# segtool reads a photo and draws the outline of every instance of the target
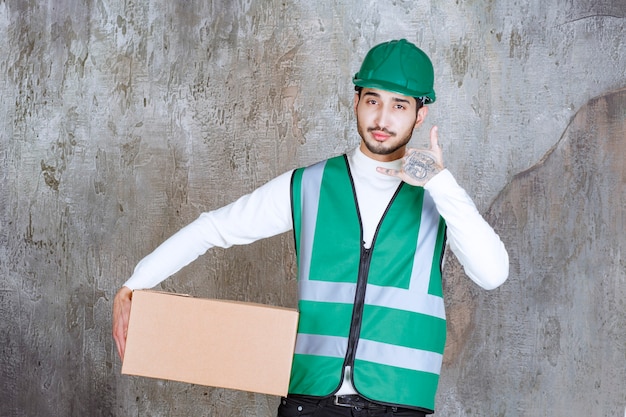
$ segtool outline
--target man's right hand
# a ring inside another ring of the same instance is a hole
[[[131,305],[132,295],[132,290],[127,287],[122,287],[116,294],[113,302],[112,323],[112,327],[113,337],[117,346],[119,356],[123,361],[126,342]]]

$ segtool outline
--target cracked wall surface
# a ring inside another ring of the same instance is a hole
[[[514,243],[509,245],[511,264],[510,278],[504,286],[488,294],[472,289],[455,273],[451,313],[459,330],[452,333],[452,339],[463,347],[448,343],[449,352],[455,362],[444,378],[455,388],[444,401],[448,416],[460,409],[466,415],[521,415],[543,416],[588,415],[607,416],[622,415],[626,402],[626,326],[626,260],[624,256],[626,211],[626,88],[592,99],[579,110],[559,141],[536,165],[516,175],[495,200],[487,215],[496,228]]]
[[[437,100],[412,144],[425,146],[430,125],[438,125],[447,165],[501,235],[511,255],[511,279],[497,291],[485,292],[472,285],[452,256],[445,268],[449,337],[435,416],[556,416],[621,415],[626,405],[624,266],[624,142],[626,67],[625,3],[621,0],[585,1],[560,0],[516,2],[474,1],[271,1],[0,0],[0,139],[0,416],[142,415],[146,416],[275,416],[277,397],[123,376],[110,333],[111,298],[138,261],[172,233],[205,211],[223,206],[284,171],[344,152],[359,143],[352,113],[352,77],[369,47],[392,38],[406,37],[428,52],[435,65]],[[290,233],[247,246],[210,252],[158,287],[167,291],[288,306],[295,306],[295,263]]]

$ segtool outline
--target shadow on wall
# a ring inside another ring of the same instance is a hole
[[[506,243],[511,261],[511,277],[501,288],[490,293],[474,291],[455,277],[447,290],[457,302],[450,305],[449,317],[452,339],[447,343],[455,358],[448,358],[447,366],[460,369],[461,378],[455,382],[459,401],[466,406],[466,411],[481,410],[480,414],[538,416],[566,415],[577,416],[623,415],[626,402],[626,256],[626,88],[591,100],[577,113],[559,141],[534,167],[517,175],[495,201],[486,216]],[[461,304],[459,293],[470,297]]]

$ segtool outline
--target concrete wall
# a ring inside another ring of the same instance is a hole
[[[626,283],[624,221],[626,170],[625,96],[626,76],[626,4],[623,0],[437,1],[264,1],[0,0],[0,285],[0,416],[275,416],[276,397],[123,376],[110,334],[111,298],[139,260],[172,233],[204,211],[222,206],[288,169],[343,152],[358,143],[352,112],[352,76],[368,48],[379,42],[403,36],[430,53],[436,69],[438,99],[414,144],[425,145],[429,125],[438,124],[447,164],[499,232],[511,254],[511,277],[501,289],[487,293],[472,285],[453,258],[445,269],[450,332],[436,415],[447,416],[621,416],[626,406]],[[164,290],[289,306],[295,306],[294,261],[290,234],[246,246],[212,251],[159,287]]]

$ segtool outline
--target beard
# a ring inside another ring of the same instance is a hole
[[[390,131],[385,128],[375,127],[370,127],[366,129],[359,124],[357,119],[357,129],[360,136],[367,149],[374,154],[381,155],[388,155],[396,152],[407,145],[411,139],[413,131],[412,130],[398,140],[398,133]],[[382,142],[377,141],[372,138],[371,132],[380,131],[385,133],[390,136],[386,141]]]

